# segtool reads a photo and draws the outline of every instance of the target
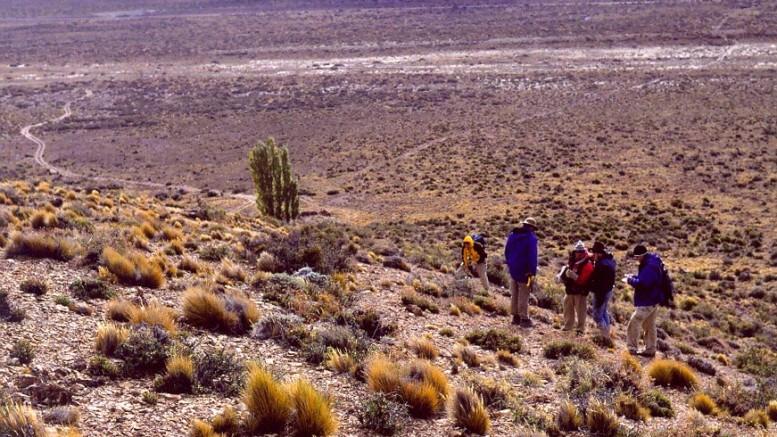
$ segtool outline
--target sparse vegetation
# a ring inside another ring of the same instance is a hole
[[[379,392],[371,395],[364,402],[360,404],[357,414],[358,419],[362,427],[366,429],[377,433],[384,436],[392,436],[398,434],[402,429],[402,421],[403,417],[407,412],[407,407],[401,403],[394,400],[397,396]]]
[[[512,353],[517,353],[521,352],[522,346],[522,342],[519,336],[511,334],[507,331],[499,329],[491,329],[487,331],[475,330],[466,335],[466,339],[471,343],[492,351],[505,350]]]
[[[449,410],[455,424],[474,434],[483,435],[487,434],[491,426],[488,414],[483,404],[483,400],[469,389],[463,388],[458,388],[453,394],[449,402]]]
[[[280,383],[277,382],[270,372],[255,364],[250,364],[247,379],[242,398],[247,408],[249,416],[246,425],[247,430],[252,433],[262,433],[279,432],[285,427],[292,413],[292,402],[289,396]]]
[[[39,235],[26,235],[16,232],[11,235],[10,243],[6,248],[6,258],[26,257],[33,258],[46,258],[61,261],[69,261],[76,257],[81,248],[75,243],[69,240]]]
[[[9,352],[10,357],[16,359],[21,364],[25,365],[30,364],[35,357],[35,349],[31,342],[27,340],[23,339],[17,341],[13,346]]]
[[[698,384],[698,380],[695,374],[686,364],[671,360],[656,360],[649,365],[647,373],[656,385],[660,385],[666,387],[681,389],[694,389]]]
[[[559,341],[553,341],[545,346],[543,352],[545,357],[551,359],[557,359],[561,357],[574,356],[584,359],[591,359],[594,357],[595,353],[594,349],[588,344],[567,340],[563,340]]]

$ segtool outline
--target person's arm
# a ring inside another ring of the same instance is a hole
[[[527,276],[536,276],[537,272],[538,262],[538,242],[535,236],[529,244],[527,260],[528,264],[527,272]]]
[[[648,290],[654,287],[654,285],[660,280],[660,273],[657,266],[648,263],[637,276],[629,278],[628,284],[636,288],[644,290]]]

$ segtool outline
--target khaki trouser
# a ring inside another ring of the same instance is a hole
[[[641,331],[645,330],[645,352],[651,354],[656,353],[656,343],[657,333],[656,320],[658,312],[658,305],[643,307],[636,307],[634,312],[630,319],[627,329],[627,346],[630,352],[636,352],[638,347]]]
[[[485,261],[475,265],[477,275],[485,291],[489,291],[489,284],[487,276],[487,261]],[[462,271],[466,271],[469,276],[470,272],[465,268],[463,263],[461,263],[457,271],[457,272]]]
[[[564,299],[564,330],[572,330],[573,328],[580,332],[584,332],[587,313],[587,296],[583,295],[566,295]],[[575,319],[577,315],[577,323],[575,326]]]
[[[528,305],[530,290],[529,284],[523,283],[519,283],[511,278],[510,280],[511,302],[511,315],[518,316],[523,319],[528,319]]]

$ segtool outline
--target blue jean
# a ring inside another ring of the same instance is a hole
[[[611,319],[608,310],[608,304],[613,294],[613,290],[610,290],[600,297],[595,293],[593,293],[593,300],[592,304],[594,321],[599,327],[608,328],[611,326]]]

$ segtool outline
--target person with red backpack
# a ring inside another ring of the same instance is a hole
[[[582,241],[578,241],[570,255],[569,261],[560,275],[561,280],[565,286],[566,295],[564,301],[564,322],[563,331],[570,331],[574,328],[578,334],[582,334],[585,330],[585,325],[587,313],[587,297],[589,293],[589,279],[594,269],[593,263],[591,257]]]
[[[479,278],[486,293],[489,289],[489,284],[487,276],[487,254],[485,250],[485,238],[479,234],[473,234],[463,238],[461,254],[462,261],[457,272],[463,270],[470,276]]]

